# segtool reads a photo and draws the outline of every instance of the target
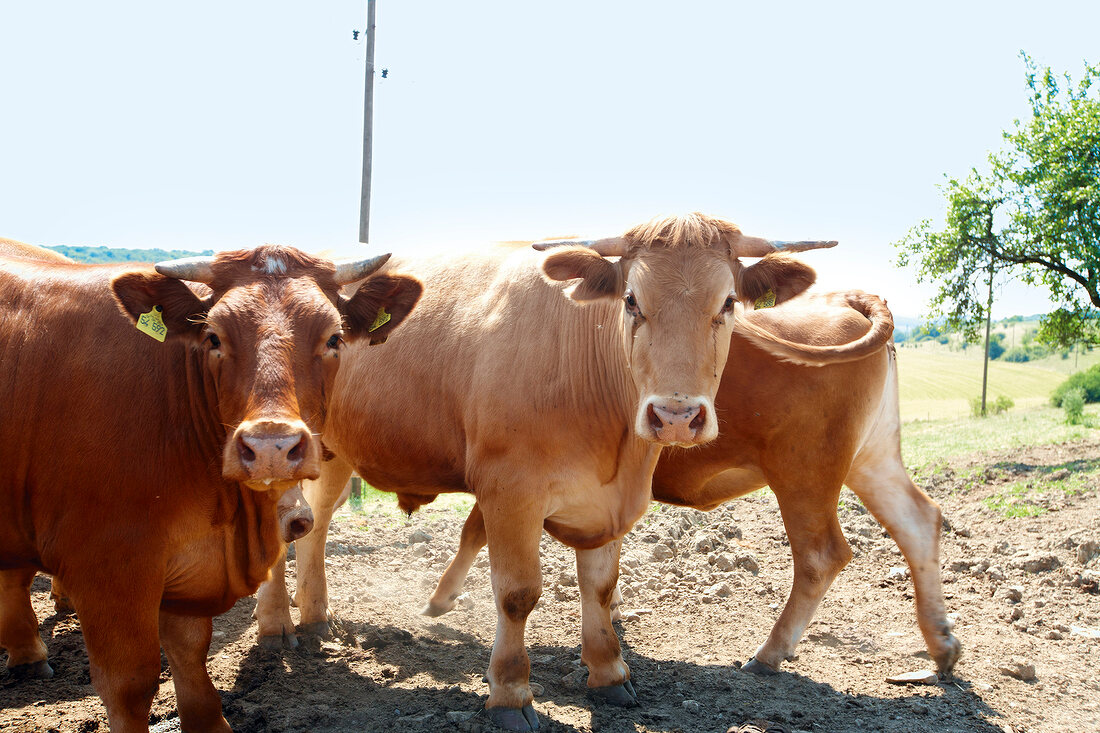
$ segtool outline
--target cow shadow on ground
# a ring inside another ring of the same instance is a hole
[[[528,649],[532,662],[531,680],[542,688],[534,699],[544,731],[620,730],[713,731],[758,717],[783,723],[795,730],[924,730],[1001,733],[1002,727],[989,721],[999,717],[962,678],[931,686],[914,687],[909,695],[882,697],[839,688],[836,684],[785,672],[765,677],[742,672],[738,667],[653,658],[623,642],[624,657],[631,667],[640,705],[633,708],[616,708],[589,699],[578,646],[533,645]],[[391,729],[415,732],[444,729],[493,730],[476,712],[482,708],[489,689],[482,679],[492,648],[475,637],[444,627],[414,633],[400,627],[337,621],[332,640],[304,639],[300,649],[278,653],[254,648],[242,663],[231,690],[223,693],[227,717],[238,733],[278,730],[338,731]],[[577,720],[576,707],[586,711],[584,723],[556,721],[555,714]]]

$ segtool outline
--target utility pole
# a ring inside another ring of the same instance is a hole
[[[364,112],[363,157],[359,242],[366,244],[369,240],[369,229],[372,158],[374,57],[375,53],[375,10],[376,0],[367,0],[366,58]]]

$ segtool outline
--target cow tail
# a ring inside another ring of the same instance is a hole
[[[881,351],[884,346],[890,343],[894,326],[892,315],[883,299],[878,296],[856,291],[850,291],[842,295],[848,306],[860,313],[872,323],[871,327],[865,335],[849,343],[837,345],[816,345],[796,343],[783,338],[745,319],[739,319],[734,326],[734,331],[761,349],[782,360],[809,366],[821,366],[863,359]]]

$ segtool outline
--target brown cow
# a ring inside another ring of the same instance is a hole
[[[324,466],[321,481],[304,489],[317,517],[316,531],[297,543],[297,601],[304,629],[326,632],[329,616],[322,555],[331,511],[353,468],[375,488],[401,493],[406,502],[424,502],[442,492],[472,491],[484,513],[499,621],[489,668],[488,717],[509,729],[530,730],[538,726],[529,685],[529,659],[522,640],[527,617],[540,596],[539,538],[543,529],[578,550],[579,573],[594,592],[587,600],[583,655],[590,668],[589,685],[614,698],[633,698],[629,672],[612,629],[608,601],[618,570],[607,544],[626,533],[649,504],[651,475],[662,445],[698,445],[717,436],[713,396],[725,363],[736,297],[755,298],[774,288],[805,289],[814,279],[810,268],[784,255],[773,255],[748,268],[737,257],[774,253],[773,243],[745,236],[728,221],[695,215],[655,220],[590,248],[572,245],[543,256],[524,246],[501,246],[474,256],[400,264],[434,285],[403,328],[401,341],[383,350],[353,349],[337,380],[324,442],[339,458]],[[292,631],[286,587],[276,580],[260,591],[257,610],[261,635],[280,639]]]
[[[717,440],[697,449],[664,451],[653,476],[653,498],[662,502],[707,510],[768,485],[777,497],[792,550],[795,576],[791,595],[772,633],[743,669],[761,673],[773,672],[789,657],[830,584],[852,556],[837,519],[836,507],[842,484],[847,484],[896,540],[912,571],[919,627],[942,675],[950,674],[960,652],[946,617],[938,556],[941,515],[938,506],[911,481],[901,460],[896,357],[887,341],[893,320],[881,299],[860,293],[804,296],[778,308],[750,312],[734,329],[729,358],[715,402],[722,429]],[[452,609],[469,569],[485,541],[484,527],[476,504],[462,531],[459,550],[440,581],[423,613],[437,616]],[[865,358],[813,368],[829,357],[829,352]],[[765,336],[756,347],[760,329],[783,338],[787,343]]]
[[[406,317],[422,290],[418,280],[405,276],[375,273],[350,300],[338,294],[341,285],[366,279],[387,257],[336,266],[288,247],[268,246],[251,250],[163,263],[150,267],[57,264],[21,257],[0,258],[0,419],[0,645],[8,650],[8,667],[43,676],[51,673],[29,598],[29,585],[36,570],[59,576],[76,607],[87,647],[93,684],[105,703],[112,731],[147,731],[149,708],[158,683],[161,645],[171,665],[182,726],[189,731],[229,731],[205,666],[213,617],[256,589],[289,541],[309,525],[290,520],[288,536],[278,534],[278,500],[301,480],[318,476],[322,454],[319,436],[345,341],[381,341]]]
[[[74,261],[54,250],[6,238],[0,237],[0,256],[7,257],[22,257],[50,262],[65,263],[70,263]]]

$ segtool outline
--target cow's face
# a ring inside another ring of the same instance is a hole
[[[554,251],[544,261],[544,272],[552,280],[582,279],[568,293],[574,300],[585,301],[613,298],[620,300],[622,347],[628,368],[640,395],[633,428],[639,437],[665,445],[693,446],[713,439],[719,434],[713,400],[727,359],[736,303],[753,300],[770,290],[782,292],[781,299],[805,289],[815,280],[812,269],[792,258],[773,255],[748,268],[739,263],[738,254],[764,255],[765,240],[744,237],[732,223],[699,215],[657,220],[633,229],[621,238],[598,243],[594,248],[570,247]],[[619,255],[617,263],[605,258]]]
[[[362,338],[381,343],[411,310],[421,293],[420,282],[408,276],[372,272],[385,262],[384,256],[362,266],[333,264],[287,247],[267,245],[254,250],[220,254],[215,258],[160,263],[155,274],[148,271],[124,273],[113,280],[114,294],[125,312],[134,320],[158,306],[170,338],[185,340],[196,350],[211,389],[196,391],[216,403],[211,405],[227,434],[222,457],[222,475],[256,490],[285,490],[301,480],[319,477],[322,451],[319,437],[344,344]],[[339,294],[339,286],[367,278],[350,299]],[[190,287],[181,281],[201,282],[208,287]]]

